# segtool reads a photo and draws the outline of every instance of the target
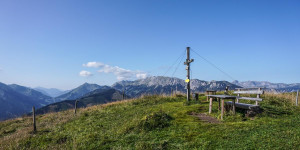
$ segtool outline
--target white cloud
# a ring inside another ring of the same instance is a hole
[[[147,77],[148,75],[145,73],[140,73],[136,74],[136,77],[139,79],[143,79]]]
[[[113,73],[117,78],[117,80],[127,80],[142,79],[146,78],[148,76],[147,73],[140,71],[134,71],[118,67],[119,66],[112,66],[105,64],[104,64],[100,62],[87,62],[89,63],[82,65],[86,67],[91,67],[100,68],[100,70],[98,70],[98,72],[103,73]]]
[[[88,77],[93,75],[91,72],[83,70],[84,71],[82,71],[78,74],[83,77]]]
[[[88,62],[87,64],[83,64],[84,67],[90,67],[97,68],[102,67],[105,65],[103,63],[97,62]]]

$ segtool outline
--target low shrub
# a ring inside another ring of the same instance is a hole
[[[141,121],[139,125],[140,129],[144,130],[149,131],[157,129],[161,129],[169,126],[170,125],[170,121],[173,120],[173,117],[172,117],[166,113],[162,111],[157,111],[159,112],[154,112],[149,115],[145,116]]]

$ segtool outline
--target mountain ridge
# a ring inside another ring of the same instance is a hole
[[[68,100],[74,100],[79,98],[90,92],[91,92],[97,89],[100,89],[105,86],[101,86],[96,84],[85,83],[81,85],[76,88],[75,88],[64,94],[54,98],[59,101]]]
[[[7,85],[3,83],[0,86],[7,90],[0,90],[0,100],[5,101],[8,97],[11,99],[11,103],[7,103],[7,107],[3,107],[2,110],[8,110],[6,114],[11,117],[5,117],[5,119],[10,118],[16,117],[28,112],[31,111],[32,106],[35,106],[37,109],[44,106],[57,102],[68,100],[74,100],[93,95],[107,89],[115,89],[123,93],[129,97],[138,97],[142,95],[151,95],[170,94],[175,91],[183,93],[187,92],[186,91],[186,84],[184,80],[175,77],[154,76],[132,81],[120,81],[115,83],[111,86],[102,86],[95,84],[85,83],[71,90],[67,93],[54,98],[47,96],[42,93],[31,88],[15,84]],[[220,91],[224,90],[226,86],[229,86],[229,89],[232,90],[239,87],[266,87],[268,91],[281,93],[282,92],[294,92],[300,89],[300,84],[298,83],[287,84],[283,83],[273,83],[265,81],[241,81],[243,82],[235,81],[231,82],[225,81],[207,81],[196,79],[191,79],[191,88],[192,92],[203,92],[207,90],[215,90]],[[24,108],[17,107],[19,102]],[[9,106],[14,106],[15,108],[14,110]],[[18,100],[23,100],[21,102]],[[17,104],[12,104],[15,102]],[[6,96],[3,94],[6,93]]]
[[[22,94],[16,91],[12,88],[9,86],[5,84],[0,82],[0,104],[1,102],[0,109],[0,120],[4,120],[12,118],[18,117],[30,111],[32,107],[33,106],[37,107],[41,107],[41,105],[36,103],[37,102],[30,97]]]
[[[231,83],[244,87],[245,88],[259,87],[266,88],[272,91],[279,92],[294,92],[298,90],[300,90],[300,83],[293,83],[289,84],[285,83],[274,83],[267,81],[238,81],[236,80]]]
[[[54,88],[49,88],[39,87],[35,87],[37,88],[33,88],[33,89],[42,93],[45,95],[55,98],[53,97],[57,97],[66,93],[70,91],[71,90],[64,90],[66,91]]]
[[[71,109],[73,109],[75,105],[75,101],[79,101],[77,103],[77,108],[87,107],[95,105],[108,103],[116,101],[122,100],[123,97],[122,92],[112,88],[107,88],[105,89],[97,89],[86,95],[76,100],[66,100],[55,103],[50,104],[41,108],[36,110],[36,114],[43,114],[53,112],[57,112],[66,110]]]
[[[31,88],[15,84],[9,84],[11,85],[7,85],[17,92],[26,96],[30,97],[42,106],[55,102],[53,98],[49,96],[45,95],[42,93]]]
[[[186,90],[186,84],[184,80],[177,78],[172,77],[156,76],[151,76],[153,77],[148,77],[144,79],[141,79],[133,81],[119,81],[112,85],[112,87],[121,91],[125,90],[125,93],[132,97],[137,97],[146,94],[151,94],[149,95],[156,94],[171,94],[172,91],[185,92]],[[192,92],[204,92],[207,90],[225,90],[226,86],[229,86],[229,90],[230,89],[240,88],[240,86],[235,85],[227,81],[205,81],[197,79],[192,79],[191,82],[191,88]]]

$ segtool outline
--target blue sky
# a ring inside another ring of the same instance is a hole
[[[252,80],[291,83],[300,82],[299,58],[300,54],[300,1],[284,0],[280,1],[272,0],[227,1],[222,0],[208,1],[154,0],[138,0],[134,1],[128,0],[96,0],[92,1],[66,0],[25,1],[7,0],[1,0],[0,6],[0,82],[9,84],[14,83],[32,87],[40,86],[50,88],[70,89],[86,82],[104,85],[110,85],[119,80],[126,79],[135,79],[137,74],[155,75],[164,75],[169,68],[188,46],[223,70],[235,79],[241,81]],[[192,77],[204,80],[225,80],[232,81],[232,79],[213,67],[193,53],[191,57],[196,60],[192,65]],[[181,63],[174,76],[185,79],[185,66]],[[166,75],[172,76],[178,62]],[[85,71],[85,77],[79,75],[80,71]],[[91,66],[87,66],[89,62],[96,62]]]

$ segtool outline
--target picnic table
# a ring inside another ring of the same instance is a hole
[[[221,107],[221,120],[223,120],[224,112],[224,100],[227,99],[231,99],[233,104],[232,107],[233,105],[232,110],[235,115],[235,104],[236,96],[226,95],[207,95],[207,98],[208,96],[210,101],[209,106],[209,115],[212,111],[213,98],[216,98],[218,100],[219,104],[218,110],[219,108],[219,111]]]
[[[233,101],[227,101],[226,104],[232,106],[232,111],[234,115],[236,112],[236,106],[237,108],[246,109],[247,111],[247,116],[254,115],[261,112],[260,107],[258,102],[263,100],[264,99],[260,98],[260,95],[264,94],[264,90],[263,92],[262,88],[236,88],[237,91],[234,91],[234,94],[237,94],[237,96],[227,95],[207,95],[207,99],[208,97],[210,101],[209,104],[209,115],[212,111],[212,109],[213,99],[217,99],[219,103],[218,111],[219,110],[221,109],[221,118],[223,121],[224,111],[224,100],[229,99]],[[241,103],[240,104],[239,99],[247,100],[251,101],[255,101],[255,104]],[[255,94],[257,95],[256,98],[252,97],[244,97],[240,95],[243,94]],[[228,93],[228,88],[226,88],[226,93]]]

